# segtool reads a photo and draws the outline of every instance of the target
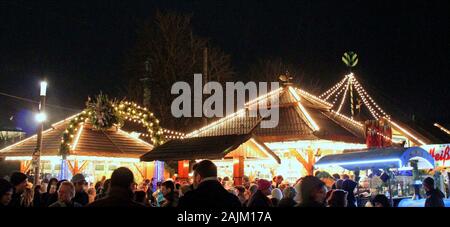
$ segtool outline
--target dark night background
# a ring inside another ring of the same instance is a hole
[[[124,58],[135,42],[137,27],[145,20],[151,18],[157,9],[193,14],[194,31],[199,35],[210,38],[212,42],[231,55],[234,68],[238,76],[260,57],[280,57],[294,63],[305,72],[306,77],[320,80],[323,91],[342,79],[347,70],[340,59],[344,51],[353,50],[359,54],[359,63],[355,70],[357,77],[377,102],[395,116],[426,118],[431,123],[437,121],[445,125],[450,121],[448,106],[450,99],[449,87],[450,61],[450,3],[446,1],[358,1],[173,1],[39,1],[1,0],[0,8],[0,92],[37,100],[39,79],[45,75],[49,83],[47,103],[74,109],[82,109],[87,96],[97,94],[101,91],[120,97],[127,79],[122,70]],[[29,132],[34,132],[30,113],[32,104],[0,95],[0,122],[5,122],[10,115],[14,115],[18,124]],[[76,111],[49,107],[50,118],[54,121]]]

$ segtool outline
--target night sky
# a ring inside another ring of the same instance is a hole
[[[449,84],[450,64],[450,1],[344,1],[166,1],[41,1],[1,0],[0,8],[0,92],[37,100],[39,79],[45,75],[49,83],[48,103],[73,109],[50,108],[49,114],[53,121],[83,108],[87,96],[97,94],[101,91],[117,96],[121,96],[127,81],[122,69],[126,53],[133,47],[136,37],[136,30],[143,21],[152,17],[157,9],[193,14],[194,31],[199,35],[208,38],[232,57],[233,64],[238,76],[260,58],[270,58],[279,57],[298,66],[308,78],[320,80],[323,91],[342,79],[347,70],[339,59],[345,51],[352,50],[359,54],[359,63],[355,70],[357,76],[372,96],[394,116],[409,116],[414,114],[431,122],[437,121],[447,125],[450,121],[448,106],[450,99]],[[16,116],[17,125],[29,131],[33,131],[33,124],[30,118],[32,104],[0,95],[0,123],[12,115]]]

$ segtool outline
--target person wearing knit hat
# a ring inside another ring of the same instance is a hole
[[[270,198],[273,205],[273,206],[277,207],[278,205],[278,204],[283,197],[283,195],[282,191],[278,188],[274,188],[271,192],[271,194]]]
[[[268,197],[268,195],[271,195],[271,191],[272,187],[271,182],[264,179],[259,179],[257,183],[258,187],[258,189],[249,200],[248,203],[248,207],[261,208],[268,207],[272,207],[273,205],[271,201]]]
[[[19,172],[14,172],[10,177],[10,183],[12,184],[13,188],[13,193],[12,198],[9,204],[10,207],[22,207],[21,202],[21,196],[22,194],[25,190],[28,183],[27,175],[23,173]]]
[[[12,198],[13,191],[13,187],[8,181],[4,179],[0,179],[0,208],[5,207],[9,204]]]

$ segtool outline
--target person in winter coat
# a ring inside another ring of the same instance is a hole
[[[131,188],[134,181],[134,176],[131,170],[125,167],[121,167],[115,170],[114,170],[112,174],[110,183],[110,187],[107,194],[104,198],[97,200],[86,206],[89,207],[140,207],[142,208],[146,206],[133,201],[134,194]]]
[[[12,199],[13,191],[13,187],[8,181],[4,179],[0,179],[0,208],[7,207],[10,202]]]
[[[298,204],[298,207],[325,207],[325,200],[327,192],[327,189],[324,182],[322,182],[319,178],[312,176],[307,176],[302,179],[301,184],[301,203]]]
[[[163,194],[165,200],[162,202],[161,207],[177,207],[179,198],[178,194],[179,193],[175,191],[175,184],[173,183],[174,182],[169,180],[164,182],[161,185],[161,191]]]
[[[42,194],[42,205],[43,207],[47,207],[57,201],[57,189],[58,179],[54,178],[51,178],[48,183],[46,192]]]
[[[72,177],[71,181],[75,187],[75,192],[76,190],[75,196],[73,199],[74,201],[84,206],[85,204],[86,206],[89,202],[89,196],[85,190],[84,187],[86,183],[86,182],[85,178],[83,174],[76,174]]]
[[[434,183],[434,179],[430,177],[427,177],[423,182],[423,186],[426,192],[426,196],[425,207],[445,207],[444,201],[442,200],[446,197],[445,196],[440,190],[435,188]]]
[[[13,188],[13,193],[12,198],[9,204],[9,207],[23,207],[22,204],[22,195],[25,191],[28,184],[28,180],[26,175],[24,173],[18,172],[13,172],[10,178],[10,183],[12,184]]]
[[[75,189],[74,185],[70,182],[69,181],[65,181],[61,183],[57,193],[58,193],[58,201],[57,201],[49,206],[49,207],[53,208],[70,207],[82,207],[82,205],[78,203],[73,201],[73,199],[75,195]]]
[[[282,191],[278,188],[274,188],[271,192],[271,198],[270,198],[272,203],[274,207],[278,207],[278,205],[280,201],[283,197],[283,195]]]
[[[354,194],[357,184],[356,182],[350,179],[347,179],[343,181],[342,185],[342,189],[348,193],[347,196],[347,207],[356,207],[356,201],[355,194]]]
[[[272,201],[267,196],[271,195],[272,187],[270,182],[264,179],[259,179],[257,183],[258,187],[257,190],[252,196],[249,200],[247,206],[253,208],[260,208],[273,207]]]
[[[296,192],[295,188],[291,187],[286,187],[283,191],[283,197],[278,204],[278,207],[293,207],[297,205],[297,204],[294,199],[297,193]]]
[[[216,165],[212,162],[208,160],[204,160],[195,164],[193,168],[194,170],[194,190],[188,192],[183,196],[179,199],[179,203],[178,207],[183,208],[238,208],[242,206],[237,196],[233,194],[228,192],[220,183],[217,178],[217,169]]]

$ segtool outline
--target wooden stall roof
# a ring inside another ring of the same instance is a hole
[[[301,140],[311,140],[322,139],[346,142],[361,143],[365,142],[364,130],[362,126],[352,124],[342,117],[331,112],[329,106],[321,100],[314,98],[307,93],[298,89],[293,90],[301,97],[300,102],[320,128],[320,130],[315,132],[302,112],[298,107],[297,101],[289,91],[288,87],[283,87],[279,92],[279,104],[270,107],[279,109],[279,123],[277,127],[273,128],[264,128],[260,127],[260,123],[263,119],[260,117],[251,117],[249,109],[258,108],[256,103],[246,107],[246,111],[228,118],[217,124],[213,123],[201,129],[197,132],[188,134],[187,137],[197,137],[214,136],[236,134],[244,134],[255,128],[253,132],[258,137],[264,142],[271,142]],[[271,96],[265,97],[268,101]]]
[[[156,160],[165,161],[191,160],[200,159],[221,159],[231,152],[236,150],[240,146],[252,138],[252,134],[234,134],[232,135],[211,136],[203,137],[196,137],[171,140],[155,148],[141,157],[141,161],[152,161]],[[279,163],[280,163],[279,157],[271,150],[262,144],[259,144],[257,140],[252,140],[262,146],[267,153]]]
[[[153,148],[153,146],[119,129],[115,129],[103,131],[99,130],[95,130],[86,123],[78,129],[81,130],[77,145],[69,152],[69,155],[88,156],[113,157],[138,158]],[[69,118],[55,124],[49,129],[44,131],[43,136],[43,147],[41,153],[42,156],[55,156],[59,155],[59,151],[61,140],[61,135],[67,127],[71,118]],[[10,146],[0,150],[0,156],[31,156],[36,146],[36,135],[28,138]]]

